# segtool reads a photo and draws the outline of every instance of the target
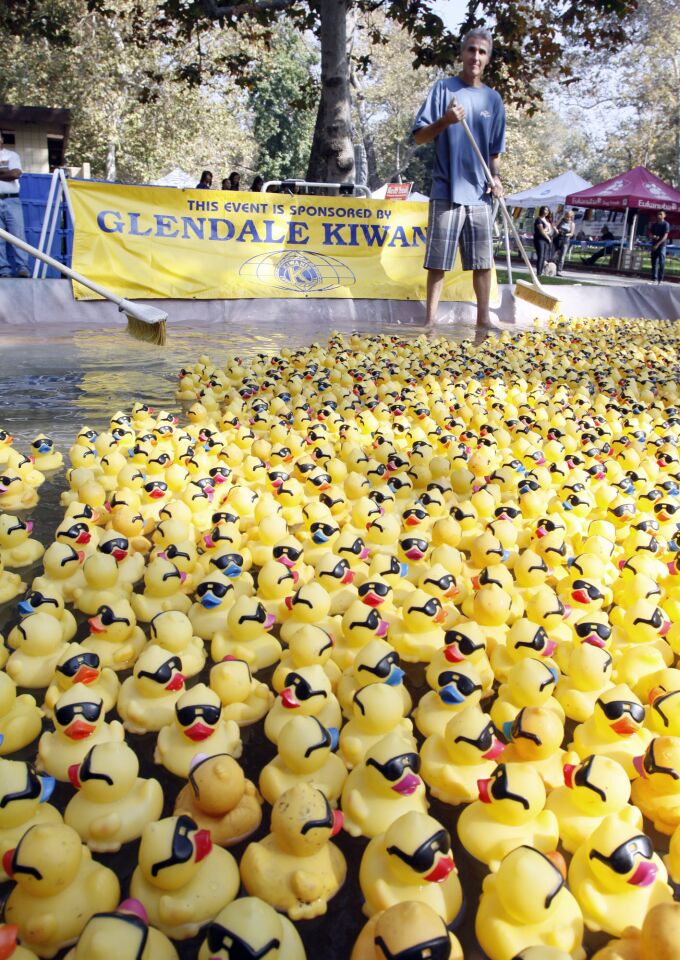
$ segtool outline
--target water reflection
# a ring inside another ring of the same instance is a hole
[[[11,332],[0,331],[0,424],[17,436],[17,445],[21,450],[41,431],[53,437],[58,445],[70,444],[80,427],[86,423],[99,430],[107,424],[112,413],[119,409],[128,409],[135,400],[142,400],[152,405],[178,409],[174,398],[178,369],[194,362],[200,354],[208,354],[218,365],[234,354],[246,356],[300,346],[325,337],[329,332],[306,320],[300,320],[293,314],[273,323],[257,324],[197,325],[190,330],[178,324],[170,324],[168,345],[163,348],[134,340],[120,326],[67,332],[56,326],[11,328]],[[401,326],[393,328],[402,336],[422,334],[422,328]],[[447,331],[458,339],[471,335],[470,327]],[[374,329],[390,333],[390,328],[376,319]],[[336,326],[349,333],[354,327],[349,320]]]

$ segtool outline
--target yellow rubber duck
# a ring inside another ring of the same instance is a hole
[[[413,714],[413,719],[419,731],[426,737],[438,733],[443,735],[446,725],[452,716],[469,706],[480,703],[483,688],[480,675],[472,664],[465,661],[443,670],[437,677],[437,689],[430,691],[422,696]]]
[[[75,829],[91,850],[98,852],[115,852],[124,844],[140,838],[144,825],[159,818],[163,808],[163,792],[158,780],[139,778],[139,761],[134,751],[126,743],[108,742],[92,746],[83,760],[70,766],[68,770],[69,780],[77,792],[70,800],[64,813],[64,822]]]
[[[647,912],[658,903],[671,903],[673,897],[665,868],[660,858],[654,853],[652,840],[616,815],[607,817],[574,853],[568,872],[569,886],[579,904],[587,928],[593,931],[602,930],[613,936],[619,936],[630,926],[641,927]]]
[[[395,732],[405,739],[414,741],[412,720],[403,717],[404,701],[398,687],[392,687],[384,683],[372,683],[358,689],[354,695],[352,704],[353,708],[352,716],[341,729],[339,751],[346,766],[351,769],[357,764],[363,761],[368,750],[388,733]]]
[[[596,701],[593,713],[587,720],[575,728],[573,741],[567,749],[574,750],[582,760],[594,753],[610,757],[618,761],[624,768],[631,779],[635,776],[634,758],[644,752],[653,734],[643,726],[645,711],[639,700],[626,685],[617,685],[602,692]]]
[[[0,467],[4,467],[8,463],[11,447],[14,441],[14,436],[10,434],[6,429],[0,427]]]
[[[193,765],[189,774],[189,781],[176,797],[174,815],[186,814],[194,820],[200,828],[208,830],[214,843],[226,847],[232,846],[248,838],[260,825],[262,818],[262,801],[253,783],[246,779],[240,766],[232,757],[224,754],[208,757],[199,757]]]
[[[432,957],[440,957],[444,960],[463,960],[463,951],[455,935],[449,932],[440,916],[427,904],[416,901],[406,901],[396,904],[370,918],[360,933],[353,948],[350,960],[381,960],[385,957],[409,956],[424,957],[430,951]]]
[[[426,739],[421,750],[421,774],[434,796],[446,803],[453,805],[472,802],[478,798],[478,781],[489,778],[505,748],[491,719],[477,704],[466,708],[448,721],[443,734],[434,734]]]
[[[389,640],[406,662],[430,662],[436,653],[444,644],[444,631],[441,626],[447,619],[446,609],[438,598],[430,595],[418,588],[409,593],[401,610],[400,618],[390,627]]]
[[[226,614],[226,628],[217,630],[213,635],[211,643],[211,657],[216,663],[229,656],[246,661],[253,672],[270,667],[279,661],[282,650],[280,642],[269,633],[276,622],[274,615],[268,613],[260,600],[255,596],[239,596]]]
[[[338,732],[335,728],[327,729],[316,717],[298,716],[288,721],[281,730],[277,746],[278,754],[260,771],[259,786],[265,800],[273,805],[286,790],[300,782],[310,783],[323,792],[333,807],[337,806],[337,802],[347,776],[347,770],[341,759],[333,752],[338,746]]]
[[[195,599],[187,614],[195,634],[203,640],[209,641],[217,631],[224,627],[226,615],[236,599],[233,584],[225,577],[217,572],[203,577],[197,586],[195,593]]]
[[[552,658],[557,646],[556,641],[551,638],[544,628],[535,622],[523,617],[515,621],[508,632],[506,646],[496,646],[492,651],[490,660],[496,678],[505,682],[512,667],[523,659],[528,658],[542,658],[550,665],[554,665]]]
[[[142,594],[136,593],[132,595],[131,601],[135,615],[140,622],[150,622],[157,614],[172,610],[176,610],[188,615],[192,605],[189,597],[180,590],[187,575],[182,574],[172,561],[163,557],[157,557],[149,562],[144,575],[144,590]]]
[[[68,643],[55,668],[52,682],[47,689],[43,702],[42,710],[46,717],[52,717],[54,706],[61,695],[76,683],[83,683],[97,692],[104,702],[104,713],[107,713],[115,707],[120,687],[120,681],[113,670],[108,667],[101,668],[98,655],[89,650],[83,650],[79,643]]]
[[[669,835],[673,834],[680,821],[680,790],[676,782],[680,776],[680,738],[672,736],[663,736],[652,739],[644,754],[633,761],[639,776],[632,784],[632,800],[659,832]]]
[[[331,655],[334,662],[344,671],[349,670],[358,654],[367,644],[375,639],[381,640],[387,637],[390,626],[389,620],[384,617],[379,605],[374,606],[361,600],[356,600],[350,606],[342,617],[341,628],[334,636],[335,642]],[[372,582],[375,586],[376,581],[365,581],[361,589]],[[373,593],[368,593],[367,597],[372,598]],[[383,584],[390,589],[387,583]]]
[[[80,763],[93,745],[109,742],[119,743],[124,741],[124,728],[117,720],[106,723],[102,696],[84,684],[76,683],[63,693],[55,704],[53,714],[54,732],[45,731],[39,740],[37,768],[64,782],[69,780],[68,770],[71,765]]]
[[[429,685],[435,687],[437,677],[441,671],[462,662],[469,662],[476,668],[482,680],[484,694],[489,693],[492,689],[495,678],[487,656],[487,641],[482,627],[472,621],[460,620],[454,626],[447,629],[444,636],[444,647],[436,652],[426,669],[426,678]]]
[[[316,716],[326,728],[334,727],[339,729],[342,723],[342,716],[339,704],[333,693],[326,673],[320,665],[316,664],[290,671],[285,680],[286,685],[276,699],[265,719],[264,728],[265,735],[272,743],[277,743],[279,735],[284,724],[295,715]]]
[[[129,899],[122,902],[114,913],[97,913],[89,920],[82,932],[75,947],[67,954],[65,960],[141,960],[177,960],[177,952],[167,937],[153,927],[149,926],[148,917],[143,906],[139,901]]]
[[[578,723],[585,722],[592,714],[597,700],[601,693],[613,686],[612,677],[613,662],[611,654],[605,649],[587,642],[573,646],[567,659],[564,675],[560,676],[555,693],[555,698],[562,706],[567,717]]]
[[[327,913],[327,901],[336,894],[344,882],[347,870],[345,859],[339,848],[329,841],[342,827],[342,813],[333,810],[323,793],[307,783],[299,783],[283,793],[273,807],[271,819],[271,833],[262,840],[250,844],[242,857],[240,867],[243,885],[250,895],[259,897],[293,920],[309,919]]]
[[[346,717],[351,717],[353,712],[353,699],[358,690],[370,684],[380,682],[396,688],[402,696],[403,714],[408,714],[412,707],[412,700],[403,681],[404,673],[399,664],[399,656],[392,646],[386,641],[377,638],[370,641],[359,650],[352,663],[344,672],[337,685],[337,696]]]
[[[238,758],[243,750],[238,725],[232,720],[225,720],[222,716],[222,706],[218,695],[204,684],[198,684],[182,694],[176,702],[173,721],[159,731],[154,758],[155,762],[163,764],[172,774],[187,778],[196,754],[215,755],[225,753]]]
[[[38,502],[39,498],[36,488],[24,479],[17,468],[9,465],[3,467],[0,476],[0,510],[9,513],[20,512],[26,510],[32,510]]]
[[[566,864],[558,852],[545,853],[528,846],[521,846],[505,856],[496,872],[485,878],[475,920],[475,931],[480,945],[490,960],[506,960],[511,957],[526,956],[521,952],[524,948],[541,944],[561,950],[573,960],[585,960],[586,954],[582,946],[584,928],[580,909],[575,899],[566,886]]]
[[[37,612],[46,613],[56,619],[60,626],[62,633],[62,641],[69,642],[76,635],[77,625],[75,618],[71,612],[65,608],[64,599],[60,591],[55,588],[50,590],[38,591],[32,590],[25,598],[18,602],[16,610],[21,618],[25,617]]]
[[[16,880],[5,906],[5,921],[18,926],[21,942],[44,958],[52,958],[62,949],[75,943],[90,917],[97,912],[114,910],[120,899],[119,882],[113,871],[93,860],[90,852],[73,829],[63,824],[38,824],[26,832],[15,849],[4,856],[5,867],[11,879]]]
[[[629,780],[622,766],[614,760],[605,756],[590,756],[579,763],[569,762],[564,764],[564,785],[550,792],[546,805],[558,818],[561,844],[570,854],[586,840],[607,815],[617,815],[625,822],[637,829],[642,829],[642,816],[638,808],[629,804],[631,789]]]
[[[25,520],[6,514],[0,514],[0,560],[5,567],[15,569],[29,566],[41,559],[45,550],[44,546],[36,539],[30,537],[34,525],[32,520]]]
[[[359,881],[365,900],[363,911],[368,917],[404,901],[417,901],[431,907],[449,927],[457,919],[462,903],[462,889],[451,851],[450,834],[440,823],[426,813],[411,811],[398,818],[387,830],[371,840],[363,854],[360,866]]]
[[[295,633],[303,627],[309,624],[313,624],[319,627],[334,638],[340,633],[341,617],[330,615],[331,601],[330,596],[320,583],[313,581],[299,587],[292,595],[286,597],[280,609],[281,626],[280,635],[282,643],[290,644]],[[336,659],[335,650],[332,658]]]
[[[672,690],[666,692],[660,689],[653,689],[650,693],[649,698],[650,704],[646,711],[645,726],[655,735],[680,736],[680,691]]]
[[[21,578],[19,574],[12,573],[5,569],[4,562],[0,556],[0,604],[8,602],[26,590],[27,584]]]
[[[98,608],[95,615],[87,620],[90,632],[81,644],[84,649],[94,652],[99,656],[101,665],[119,671],[131,668],[148,642],[142,629],[138,625],[132,608],[126,599],[119,597]]]
[[[129,599],[132,586],[121,578],[117,559],[111,554],[98,551],[85,559],[82,568],[86,583],[86,587],[74,591],[74,606],[83,613],[92,616],[96,613],[100,606],[112,604],[119,599]]]
[[[495,724],[502,730],[506,724],[512,723],[521,709],[530,706],[544,706],[554,712],[560,721],[564,723],[564,710],[553,695],[555,691],[559,672],[553,662],[531,657],[517,661],[508,673],[507,681],[500,686],[497,697],[489,711]]]
[[[425,786],[419,775],[420,767],[420,756],[413,746],[412,738],[404,738],[397,733],[389,733],[369,748],[364,759],[352,769],[344,784],[341,798],[345,830],[353,836],[375,837],[403,814],[413,810],[426,813],[428,808]]]
[[[322,666],[327,675],[334,693],[341,677],[341,670],[331,658],[334,647],[334,640],[325,630],[312,624],[304,624],[293,636],[287,648],[282,653],[281,659],[275,669],[271,679],[271,684],[276,692],[281,692],[285,685],[285,679],[289,672],[300,667],[316,664]]]
[[[84,518],[65,517],[55,531],[55,541],[71,546],[82,553],[85,560],[95,554],[100,539],[101,533],[97,527],[93,525]]]
[[[479,799],[464,808],[458,821],[458,837],[469,853],[495,871],[505,855],[519,846],[528,845],[546,853],[557,848],[558,839],[558,822],[555,814],[545,808],[546,792],[539,774],[528,765],[500,763],[488,779],[479,781]]]
[[[29,694],[17,694],[15,683],[7,673],[0,671],[0,738],[0,756],[6,756],[14,753],[31,743],[40,734],[42,727],[42,715],[33,696]]]
[[[178,655],[182,662],[182,674],[189,679],[202,671],[207,658],[203,640],[198,636],[194,635],[192,624],[187,615],[177,611],[166,611],[155,616],[149,623],[149,639],[151,645],[157,645],[165,649],[168,653]]]
[[[236,862],[230,853],[218,846],[213,846],[208,829],[199,829],[192,817],[182,814],[147,824],[142,834],[138,862],[130,883],[130,895],[142,902],[152,924],[174,940],[185,940],[194,936],[237,896],[239,885],[239,876]]]
[[[613,940],[594,955],[593,960],[672,960],[677,952],[679,908],[677,903],[662,903],[649,910],[640,929],[632,926],[623,933],[622,939]]]
[[[220,912],[208,925],[205,940],[198,953],[198,960],[229,960],[237,948],[245,956],[266,957],[270,960],[306,960],[305,950],[297,930],[288,918],[278,913],[261,899],[254,897],[245,897],[234,901]]]
[[[169,653],[157,644],[149,644],[143,651],[133,667],[133,674],[123,682],[117,697],[117,711],[125,727],[129,732],[139,734],[160,730],[164,726],[172,722],[176,702],[183,692],[185,685],[185,678],[182,672],[182,661],[178,655]]]
[[[44,688],[50,683],[57,665],[67,646],[63,641],[61,626],[55,618],[46,613],[38,612],[25,617],[8,633],[7,642],[12,651],[5,667],[6,671],[18,686],[30,688]]]
[[[117,529],[106,529],[102,534],[98,548],[101,553],[114,557],[118,566],[118,574],[122,585],[127,584],[130,588],[142,579],[145,567],[145,554],[148,550],[148,542],[142,537],[136,537],[131,534],[132,540]],[[139,549],[138,540],[144,540],[145,549]],[[120,527],[129,525],[120,523]]]
[[[274,703],[274,695],[267,685],[253,678],[247,661],[228,656],[211,668],[209,685],[218,695],[223,707],[223,716],[225,720],[234,720],[240,727],[249,725],[262,719]]]
[[[76,551],[72,546],[56,541],[47,548],[43,557],[43,565],[44,573],[33,579],[31,590],[43,593],[49,593],[53,590],[58,590],[66,603],[72,603],[75,598],[75,589],[81,589],[86,585],[82,571],[83,553]]]
[[[528,764],[540,774],[547,792],[563,784],[563,775],[562,768],[565,752],[561,747],[564,736],[564,726],[556,714],[545,706],[523,707],[509,727],[505,726],[503,732],[509,734],[509,744],[504,756],[504,762],[508,764]]]
[[[38,776],[32,764],[22,761],[0,759],[0,850],[0,883],[9,879],[3,865],[3,859],[6,853],[16,847],[24,833],[33,826],[40,823],[62,823],[62,816],[56,807],[47,802],[53,793],[55,782],[53,778],[45,776]]]

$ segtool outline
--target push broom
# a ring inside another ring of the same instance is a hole
[[[169,314],[156,307],[131,302],[105,289],[95,282],[83,276],[22,240],[0,228],[0,239],[17,246],[25,252],[42,261],[68,277],[117,305],[120,311],[126,315],[128,323],[127,329],[129,334],[137,339],[164,346],[166,339],[166,322]]]
[[[527,255],[517,230],[509,213],[503,196],[497,198],[499,202],[503,215],[517,245],[518,249],[531,277],[531,283],[521,280],[517,281],[514,292],[515,296],[549,313],[554,313],[557,309],[560,302],[558,298],[548,293],[540,283]],[[461,123],[473,149],[481,165],[489,185],[493,186],[493,176],[465,119]]]

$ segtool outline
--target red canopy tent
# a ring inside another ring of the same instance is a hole
[[[609,209],[624,209],[629,208],[651,210],[680,211],[680,191],[667,184],[643,166],[638,166],[624,174],[619,175],[587,189],[567,196],[566,204],[582,207],[593,207]]]
[[[638,166],[625,173],[611,178],[582,191],[567,196],[565,203],[574,206],[615,210],[625,209],[625,214],[619,254],[619,269],[626,240],[626,230],[629,210],[634,209],[634,215],[627,249],[632,250],[638,222],[638,211],[654,211],[663,210],[672,215],[680,212],[680,191],[666,183],[643,166]]]

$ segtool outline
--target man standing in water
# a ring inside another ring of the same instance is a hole
[[[503,195],[499,174],[499,154],[504,151],[505,131],[505,112],[500,95],[481,82],[492,51],[492,35],[487,29],[477,28],[466,34],[462,41],[462,68],[459,76],[437,81],[417,115],[413,130],[415,143],[422,144],[434,139],[436,148],[429,211],[427,245],[424,266],[427,271],[427,326],[433,329],[446,272],[452,269],[460,241],[463,270],[473,270],[473,284],[477,301],[477,326],[480,331],[490,328],[489,305],[493,259],[491,197]],[[494,177],[493,187],[489,186],[461,123],[463,119],[467,121],[476,142]]]

